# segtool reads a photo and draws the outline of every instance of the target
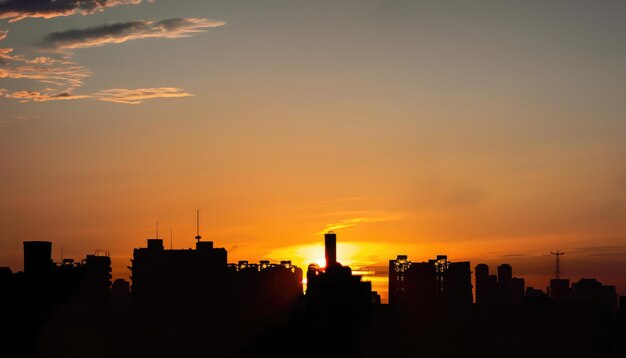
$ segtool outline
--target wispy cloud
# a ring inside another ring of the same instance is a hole
[[[595,256],[626,256],[626,246],[622,245],[608,245],[604,246],[594,246],[580,247],[572,249],[571,253],[574,255]]]
[[[193,95],[181,89],[170,87],[161,87],[157,88],[125,89],[114,89],[104,90],[91,94],[73,94],[69,92],[62,92],[53,94],[45,92],[29,91],[16,91],[12,92],[5,89],[0,89],[0,98],[7,98],[16,99],[23,103],[32,102],[43,102],[63,100],[94,99],[101,101],[122,103],[125,104],[139,104],[148,99],[167,98],[175,98],[192,96]]]
[[[83,84],[83,80],[92,74],[86,67],[78,65],[74,62],[64,59],[41,56],[33,58],[28,58],[22,55],[13,54],[13,48],[0,48],[0,78],[25,79],[33,80],[38,82],[61,87],[65,89],[78,87]],[[8,31],[2,31],[0,34],[0,40],[7,38]]]
[[[62,16],[68,16],[76,14],[89,15],[105,10],[107,8],[119,5],[132,4],[139,4],[142,0],[5,0],[0,2],[0,19],[7,18],[9,22],[13,22],[28,18],[43,18],[47,19]]]
[[[71,61],[42,56],[34,58],[28,58],[24,56],[14,54],[12,48],[0,48],[0,79],[8,78],[33,80],[37,82],[63,88],[63,90],[48,88],[42,91],[18,90],[14,91],[10,91],[6,89],[0,88],[0,98],[6,98],[15,99],[23,103],[34,101],[39,102],[82,99],[91,97],[88,95],[73,95],[70,91],[74,88],[82,86],[84,78],[88,77],[92,74],[86,68]],[[0,40],[6,39],[8,31],[0,31]]]
[[[50,94],[33,91],[18,91],[10,92],[4,89],[0,89],[0,97],[7,98],[17,99],[22,103],[31,102],[29,101],[42,102],[64,100],[72,100],[89,98],[92,96],[86,95],[74,95],[68,92],[63,92],[55,94]]]
[[[41,44],[43,48],[47,48],[57,50],[66,50],[95,47],[110,44],[117,44],[133,40],[148,38],[175,38],[188,37],[195,33],[202,32],[209,28],[214,28],[224,26],[226,22],[197,18],[173,18],[159,21],[135,21],[106,24],[82,29],[75,29],[59,32],[54,32],[44,37]]]
[[[158,88],[126,89],[111,89],[98,92],[93,95],[96,98],[101,101],[114,102],[128,104],[138,104],[148,99],[163,98],[176,98],[192,96],[193,95],[179,88],[167,87],[160,87]]]
[[[40,57],[32,60],[15,58],[7,59],[2,57],[2,51],[7,49],[0,49],[0,61],[4,67],[0,69],[0,78],[27,79],[33,80],[42,83],[66,88],[70,88],[82,86],[83,80],[91,75],[91,72],[86,68],[71,62],[65,62],[49,60],[45,57]]]
[[[325,229],[317,234],[321,234],[326,232],[335,230],[348,228],[356,226],[360,224],[369,223],[385,222],[386,221],[394,220],[394,218],[388,217],[356,217],[352,218],[344,219],[325,225]]]

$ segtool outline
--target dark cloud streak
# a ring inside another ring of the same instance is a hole
[[[135,21],[105,24],[81,29],[74,29],[58,32],[51,33],[42,39],[41,44],[42,48],[57,50],[68,50],[80,48],[86,48],[126,42],[132,40],[148,38],[178,38],[191,36],[192,34],[205,31],[208,28],[212,28],[224,26],[225,22],[198,18],[175,18],[158,21]]]
[[[47,19],[62,16],[68,16],[76,14],[89,15],[105,10],[107,8],[119,5],[132,4],[139,4],[142,0],[4,0],[0,0],[0,18],[8,18],[10,23],[27,18],[43,18]]]

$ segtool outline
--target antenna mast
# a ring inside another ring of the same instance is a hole
[[[156,221],[156,237],[158,240],[159,236],[159,228],[158,221]]]
[[[170,250],[172,250],[173,233],[173,228],[171,228],[170,231]]]
[[[197,234],[195,238],[197,241],[198,242],[200,241],[201,237],[199,233],[199,210],[197,210]]]
[[[560,256],[566,254],[563,252],[559,252],[558,250],[555,252],[551,252],[552,255],[555,255],[556,261],[556,269],[555,271],[557,281],[559,278],[560,280]]]

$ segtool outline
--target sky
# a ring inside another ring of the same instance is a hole
[[[53,258],[81,258],[99,249],[110,251],[114,277],[128,277],[133,247],[144,247],[159,223],[159,236],[178,249],[194,246],[196,209],[201,213],[201,236],[228,250],[229,262],[290,259],[302,267],[323,259],[323,233],[332,229],[339,237],[338,261],[358,267],[384,266],[399,253],[419,262],[446,253],[451,261],[487,262],[492,268],[507,262],[530,286],[545,288],[555,269],[550,251],[562,250],[562,276],[575,280],[592,276],[626,294],[626,71],[626,3],[622,1],[391,1],[375,0],[257,1],[78,0],[36,1],[0,0],[0,265],[22,270],[22,240],[53,241]]]

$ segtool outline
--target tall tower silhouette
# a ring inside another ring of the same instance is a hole
[[[195,238],[198,241],[196,242],[200,242],[201,237],[199,233],[199,210],[197,210],[197,234]]]
[[[560,256],[566,254],[563,252],[559,252],[558,250],[555,252],[551,252],[552,255],[555,255],[556,261],[555,275],[557,280],[560,279]]]
[[[325,234],[325,248],[326,268],[327,268],[337,265],[336,246],[336,234],[330,231]]]

